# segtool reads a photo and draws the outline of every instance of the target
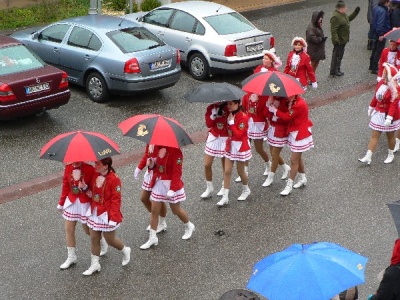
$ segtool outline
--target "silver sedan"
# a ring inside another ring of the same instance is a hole
[[[36,30],[29,29],[16,32],[12,36],[21,41],[29,48],[38,54],[44,61],[65,71],[68,75],[69,82],[85,87],[90,98],[96,102],[103,102],[108,100],[111,94],[127,95],[145,91],[162,89],[172,86],[179,80],[181,71],[180,64],[180,55],[177,49],[167,45],[139,23],[126,20],[116,17],[104,15],[87,15],[80,17],[72,18],[57,22],[43,28]]]
[[[131,20],[138,21],[166,43],[180,50],[182,62],[187,65],[192,76],[199,80],[204,80],[214,73],[233,71],[245,71],[253,68],[261,63],[263,50],[274,49],[274,39],[271,33],[259,30],[249,21],[239,13],[221,4],[205,1],[184,1],[161,6],[147,13],[138,13],[128,14],[123,17]]]

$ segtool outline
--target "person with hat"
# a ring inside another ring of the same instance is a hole
[[[377,75],[378,73],[378,66],[382,51],[385,48],[386,40],[383,36],[392,29],[390,21],[390,15],[389,10],[390,0],[379,0],[378,4],[373,8],[373,28],[374,40],[376,41],[373,46],[372,52],[370,58],[370,62],[369,69],[371,73]]]
[[[280,59],[276,54],[269,50],[264,50],[263,52],[264,56],[263,57],[262,64],[256,67],[253,74],[261,72],[274,71],[278,71],[278,70],[282,65],[282,63]]]
[[[307,43],[303,38],[299,37],[295,37],[291,43],[293,50],[289,52],[284,72],[285,73],[292,76],[298,80],[306,91],[308,83],[308,78],[310,79],[313,88],[317,88],[318,86],[313,68],[312,69],[310,57],[307,53]]]
[[[372,155],[375,150],[382,132],[385,132],[388,140],[388,155],[384,162],[386,164],[391,163],[394,158],[395,136],[395,131],[400,128],[399,112],[398,105],[399,101],[398,94],[398,86],[395,81],[397,76],[398,71],[394,66],[384,62],[383,66],[384,70],[382,76],[382,80],[378,82],[375,93],[368,108],[368,116],[371,117],[369,124],[369,126],[372,130],[370,139],[368,145],[368,149],[366,155],[358,161],[370,165]]]
[[[324,15],[324,11],[315,11],[312,15],[311,22],[308,26],[306,32],[306,41],[308,45],[307,52],[310,57],[311,61],[311,65],[315,73],[320,61],[326,59],[325,52],[325,41],[329,38],[325,36],[322,27],[322,23]]]
[[[400,66],[400,51],[398,48],[400,42],[400,38],[396,41],[392,40],[389,41],[389,47],[384,48],[380,57],[378,70],[377,79],[378,83],[382,78],[382,74],[384,69],[383,64],[386,63],[395,66],[398,70]]]
[[[249,181],[248,176],[245,171],[245,162],[251,159],[252,156],[250,144],[248,137],[249,117],[243,110],[243,108],[240,104],[240,100],[227,101],[227,106],[229,113],[227,118],[228,134],[224,156],[225,156],[224,189],[222,199],[216,204],[219,206],[227,205],[229,201],[229,193],[233,164],[236,162],[237,173],[240,175],[243,187],[241,195],[236,199],[239,201],[245,201],[251,193],[248,184]]]
[[[330,69],[330,74],[332,77],[339,76],[343,76],[344,74],[341,70],[341,65],[346,45],[349,41],[350,33],[350,23],[358,14],[360,10],[360,7],[356,7],[353,13],[348,16],[346,13],[347,9],[345,3],[341,0],[339,0],[336,5],[336,8],[332,15],[330,22],[330,27],[332,43],[334,45],[332,55]]]

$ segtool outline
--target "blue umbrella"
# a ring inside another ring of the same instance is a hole
[[[325,242],[308,244],[295,244],[281,251],[268,256],[255,264],[252,275],[247,285],[248,289],[256,292],[266,297],[270,300],[327,300],[347,289],[365,282],[364,272],[366,263],[368,259],[341,246],[333,243]]]

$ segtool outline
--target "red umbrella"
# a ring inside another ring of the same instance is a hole
[[[253,93],[264,96],[290,97],[290,96],[302,94],[305,92],[300,83],[293,77],[284,73],[280,72],[273,71],[271,72],[262,72],[254,74],[248,77],[242,81],[242,88],[244,91]]]
[[[106,136],[97,132],[77,131],[73,131],[58,135],[49,141],[42,149],[40,154],[40,158],[60,161],[66,163],[80,161],[97,161],[120,153],[119,151],[119,147],[116,143]]]
[[[395,28],[393,29],[385,34],[384,33],[384,38],[386,38],[388,40],[392,40],[398,42],[398,41],[400,38],[400,28]]]
[[[118,125],[124,135],[135,138],[148,144],[178,148],[189,144],[193,144],[193,142],[180,123],[174,119],[159,115],[153,114],[143,114],[134,116],[122,122]]]

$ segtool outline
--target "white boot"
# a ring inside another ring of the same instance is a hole
[[[127,265],[130,261],[131,249],[130,247],[123,246],[125,247],[121,250],[123,254],[122,265],[123,266]]]
[[[306,179],[305,173],[299,173],[299,179],[296,184],[292,185],[294,186],[292,187],[297,189],[302,187],[305,186],[306,186],[307,182],[307,177]]]
[[[396,138],[395,146],[393,151],[394,153],[398,152],[398,151],[400,147],[400,139],[398,138]]]
[[[60,269],[65,270],[63,269],[67,269],[72,265],[73,265],[77,262],[77,258],[75,250],[75,247],[67,247],[68,255],[66,260],[60,267]]]
[[[184,224],[185,226],[185,232],[183,236],[182,237],[183,240],[187,240],[191,238],[193,232],[195,231],[195,227],[193,223],[189,221],[189,222]]]
[[[391,163],[393,161],[394,157],[394,150],[392,150],[388,149],[388,155],[384,162],[386,164]]]
[[[288,177],[289,173],[291,169],[289,165],[285,164],[282,166],[283,170],[282,176],[281,178],[282,180],[286,180]]]
[[[84,273],[83,271],[83,275],[87,276],[91,275],[95,272],[100,272],[101,270],[101,266],[99,262],[99,256],[96,256],[92,254],[91,257],[91,264],[89,268]]]
[[[228,195],[229,197],[229,189],[224,189],[223,195],[221,199],[217,204],[219,206],[223,206],[228,204],[229,200]]]
[[[241,177],[239,175],[235,180],[235,182],[239,183],[240,182],[242,181]],[[249,167],[245,166],[245,172],[247,176],[248,174],[248,168]]]
[[[289,195],[291,193],[293,185],[293,180],[289,178],[287,181],[286,186],[282,192],[281,191],[280,195],[285,196]]]
[[[101,248],[100,255],[101,256],[105,255],[107,253],[108,249],[108,244],[103,236],[100,241]]]
[[[167,225],[165,219],[166,218],[160,217],[159,218],[159,222],[157,228],[156,233],[159,233],[163,231],[166,231],[167,227]]]
[[[358,160],[363,163],[367,163],[365,164],[370,165],[371,161],[372,153],[374,153],[370,150],[368,150],[366,154],[363,158],[359,159]]]
[[[239,201],[243,201],[247,199],[247,198],[251,193],[250,189],[249,189],[248,185],[243,185],[243,188],[242,193],[238,198],[237,200]]]
[[[267,161],[266,163],[265,161],[265,170],[263,174],[264,175],[266,175],[264,176],[268,175],[271,170],[271,161]]]
[[[206,190],[201,196],[201,198],[205,199],[211,197],[211,195],[214,190],[212,181],[206,181],[206,186],[207,186]]]
[[[268,175],[267,179],[265,181],[262,185],[263,187],[267,187],[271,185],[274,179],[274,177],[275,173],[271,172],[269,172]]]
[[[218,193],[217,192],[217,196],[223,196],[224,188],[223,183],[222,186]]]
[[[152,229],[150,229],[149,234],[149,240],[144,244],[139,247],[143,250],[148,249],[153,245],[157,246],[158,244],[158,239],[156,235],[156,231]]]

